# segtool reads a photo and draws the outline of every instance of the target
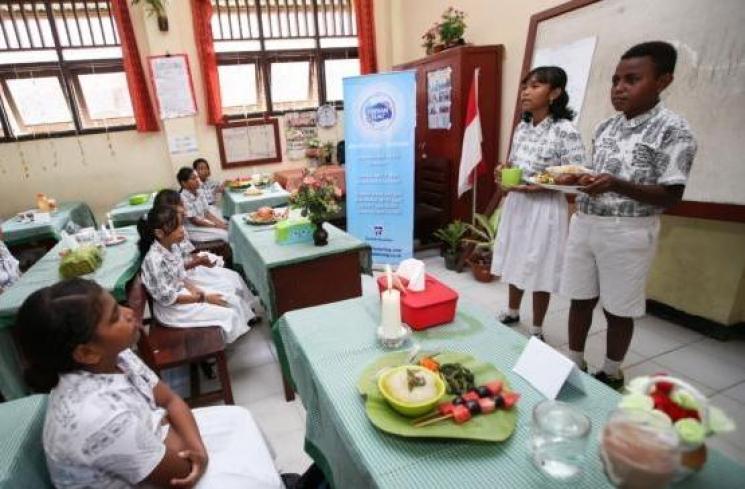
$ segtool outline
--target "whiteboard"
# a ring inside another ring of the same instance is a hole
[[[698,143],[698,150],[684,196],[684,200],[745,205],[745,33],[745,1],[741,0],[603,0],[538,23],[533,53],[556,51],[584,39],[597,37],[580,117],[576,122],[589,150],[594,127],[602,120],[614,114],[610,99],[611,78],[620,57],[632,45],[649,40],[663,40],[673,43],[678,51],[675,81],[661,96],[668,108],[684,116],[690,123]]]

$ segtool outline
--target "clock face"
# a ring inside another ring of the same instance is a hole
[[[337,115],[336,110],[333,106],[329,105],[324,105],[319,107],[317,113],[317,117],[318,125],[325,128],[332,127],[336,125],[337,119]]]

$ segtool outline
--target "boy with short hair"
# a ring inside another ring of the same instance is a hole
[[[600,301],[608,323],[606,359],[596,378],[617,389],[623,387],[624,381],[620,366],[628,350],[633,334],[633,319],[645,315],[645,283],[655,252],[659,227],[659,213],[681,200],[697,147],[689,125],[683,117],[667,109],[660,100],[660,93],[672,83],[677,54],[675,48],[667,42],[655,41],[635,45],[621,57],[612,80],[611,101],[619,113],[597,125],[593,141],[592,169],[597,175],[577,199],[577,212],[571,219],[560,291],[572,299],[569,315],[569,353],[572,360],[585,371],[584,349],[595,306]]]

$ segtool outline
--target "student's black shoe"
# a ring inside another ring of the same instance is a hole
[[[284,473],[279,475],[280,476],[284,484],[287,489],[296,489],[299,487],[298,484],[301,479],[301,475],[296,473]]]
[[[285,474],[281,474],[282,479],[288,489],[320,489],[324,487],[328,487],[323,473],[316,464],[312,464],[302,475],[291,473]]]
[[[510,315],[506,312],[502,312],[497,315],[497,320],[503,324],[507,325],[517,323],[521,320],[520,319],[519,315],[514,316]]]
[[[200,367],[204,375],[208,379],[213,380],[217,378],[216,371],[216,361],[212,360],[210,361],[206,361],[200,362]]]
[[[603,371],[597,371],[593,376],[598,380],[602,382],[610,387],[615,390],[620,391],[624,388],[624,377],[621,371],[618,376],[611,376],[607,374]]]
[[[254,326],[260,323],[261,321],[261,317],[257,316],[255,316],[247,322],[249,326]]]
[[[536,338],[545,343],[545,338],[543,334],[541,333],[537,334],[532,334],[532,336]]]

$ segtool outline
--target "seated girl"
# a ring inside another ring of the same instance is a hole
[[[255,316],[250,306],[253,298],[244,283],[240,280],[240,287],[232,280],[218,280],[196,283],[187,274],[181,248],[177,245],[184,240],[184,230],[177,210],[170,207],[153,208],[148,214],[147,221],[140,225],[140,251],[143,255],[142,274],[143,283],[154,300],[154,314],[161,323],[175,327],[194,327],[219,326],[223,328],[225,341],[230,344],[250,329],[248,323]]]
[[[39,391],[51,391],[43,431],[43,445],[52,481],[57,489],[156,487],[192,487],[207,489],[283,488],[282,483],[262,434],[248,411],[238,406],[217,406],[192,410],[129,349],[139,338],[139,329],[131,310],[117,304],[113,297],[94,282],[77,278],[37,290],[21,306],[17,319],[18,336],[29,366],[26,375],[29,385]]]
[[[209,164],[205,158],[199,158],[194,161],[192,167],[197,172],[204,190],[209,204],[212,206],[218,201],[220,196],[224,190],[224,185],[211,178],[211,170]]]
[[[188,167],[182,167],[176,175],[181,189],[181,196],[186,212],[187,220],[185,224],[192,241],[201,242],[217,240],[228,241],[227,222],[211,209],[205,191],[201,187],[201,183],[196,171]]]
[[[219,256],[207,251],[195,252],[195,248],[189,239],[188,233],[184,230],[184,239],[173,246],[180,249],[184,262],[187,277],[199,287],[208,288],[214,285],[219,288],[232,287],[242,296],[250,297],[252,305],[257,302],[247,287],[240,275],[234,271],[224,267],[224,260]],[[169,207],[175,209],[183,223],[185,212],[182,201],[178,192],[170,189],[163,189],[154,198],[153,208]],[[249,326],[259,321],[257,317],[249,321]]]
[[[2,232],[0,229],[0,294],[16,282],[20,276],[19,263],[10,252],[2,240],[3,238]]]

